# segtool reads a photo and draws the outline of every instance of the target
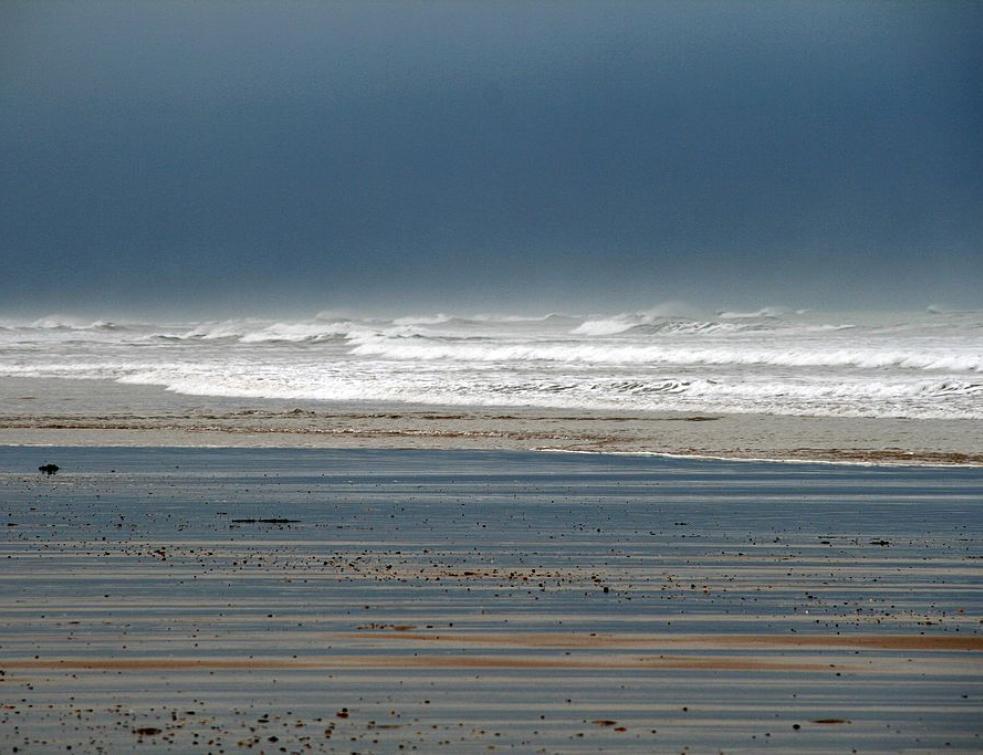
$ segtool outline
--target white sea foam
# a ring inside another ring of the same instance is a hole
[[[571,331],[573,335],[602,336],[622,333],[643,323],[644,319],[634,316],[622,315],[610,318],[586,320]]]
[[[822,348],[739,346],[690,347],[679,346],[564,343],[531,343],[480,344],[447,341],[399,342],[385,336],[369,336],[352,349],[352,353],[364,356],[376,356],[407,361],[453,360],[463,362],[491,362],[498,363],[539,361],[548,362],[623,365],[722,365],[798,367],[859,367],[873,369],[891,367],[910,369],[983,372],[983,353],[955,353],[942,349],[858,348],[854,347]]]
[[[825,317],[816,313],[769,309],[715,317],[684,316],[661,310],[605,316],[417,316],[391,319],[354,317],[325,313],[306,320],[239,319],[198,323],[123,323],[57,316],[30,322],[4,321],[0,333],[0,377],[94,379],[157,385],[186,394],[347,401],[388,401],[466,405],[529,405],[546,407],[739,412],[841,416],[933,417],[983,419],[983,314],[970,312]]]

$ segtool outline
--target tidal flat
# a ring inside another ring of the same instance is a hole
[[[408,404],[400,402],[357,402],[183,395],[156,386],[124,384],[107,380],[0,378],[0,445],[67,446],[116,446],[417,449],[472,450],[548,450],[596,453],[634,453],[734,459],[971,466],[983,467],[983,422],[973,418],[864,417],[662,411],[608,411],[520,406],[463,406]]]
[[[308,752],[599,752],[820,752],[979,751],[983,745],[983,469],[791,464],[490,450],[74,447],[0,447],[0,752]],[[42,462],[61,467],[53,477],[37,473]]]

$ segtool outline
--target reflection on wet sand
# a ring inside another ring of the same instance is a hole
[[[39,476],[37,448],[0,450],[0,564],[0,736],[21,751],[125,751],[158,747],[179,751],[450,751],[706,751],[771,748],[818,751],[979,750],[983,719],[982,480],[979,470],[776,465],[642,458],[478,452],[234,449],[44,449],[62,468],[53,479]]]

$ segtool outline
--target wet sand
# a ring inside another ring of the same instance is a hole
[[[124,752],[133,750],[295,752],[471,752],[510,749],[526,752],[717,752],[980,751],[983,731],[983,472],[970,468],[866,467],[492,451],[6,447],[0,458],[0,752]],[[61,466],[58,475],[43,479],[35,469],[47,460]]]
[[[5,378],[0,379],[0,445],[171,446],[339,448],[382,448],[556,450],[600,453],[650,453],[698,457],[890,464],[983,465],[983,423],[973,420],[827,417],[655,412],[618,412],[517,407],[471,407],[337,403],[307,400],[276,400],[185,396],[151,386],[127,385],[101,380],[27,379]]]

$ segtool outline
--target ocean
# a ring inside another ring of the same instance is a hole
[[[63,378],[158,386],[185,395],[471,406],[533,407],[596,410],[712,412],[835,417],[983,419],[983,311],[855,314],[768,309],[755,312],[720,312],[701,318],[641,312],[601,316],[553,314],[542,317],[441,315],[394,318],[357,318],[325,313],[304,319],[278,321],[250,318],[192,322],[111,322],[52,316],[33,321],[0,320],[0,378]]]

